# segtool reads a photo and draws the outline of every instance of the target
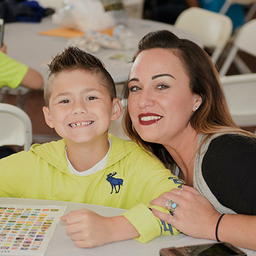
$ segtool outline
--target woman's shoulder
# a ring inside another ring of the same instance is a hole
[[[256,212],[255,199],[252,198],[256,191],[254,182],[256,178],[256,140],[255,138],[238,134],[226,134],[214,138],[210,143],[207,151],[204,156],[202,163],[202,174],[205,181],[214,195],[216,196],[220,203],[232,209],[237,212],[244,213],[249,213],[251,214]],[[242,204],[247,200],[247,207]]]
[[[254,162],[256,159],[256,138],[247,136],[240,134],[223,134],[212,139],[209,144],[207,151],[205,153],[203,160],[203,166],[208,165],[206,166],[212,165],[219,168],[219,165],[223,165],[228,163],[232,165],[243,162],[249,159]]]
[[[220,151],[229,154],[236,151],[238,148],[239,150],[238,154],[239,153],[244,153],[245,151],[252,150],[256,151],[256,138],[247,136],[242,134],[223,134],[219,136],[212,139],[209,145],[208,151],[207,152],[213,153],[216,151]]]

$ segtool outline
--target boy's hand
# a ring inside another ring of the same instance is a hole
[[[71,238],[74,242],[76,246],[84,248],[91,248],[97,246],[99,246],[116,241],[127,240],[139,236],[138,232],[124,216],[110,217],[104,217],[86,209],[80,209],[82,210],[72,211],[65,215],[61,217],[61,220],[67,223],[66,229],[67,233]]]
[[[67,233],[71,238],[74,242],[76,246],[84,248],[91,248],[97,246],[103,245],[107,243],[111,242],[111,238],[110,227],[108,226],[108,222],[110,218],[104,217],[97,214],[96,213],[86,209],[80,209],[82,210],[72,211],[66,215],[61,217],[61,220],[67,223],[66,229]]]

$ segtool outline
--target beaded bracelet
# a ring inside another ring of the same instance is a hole
[[[215,234],[216,240],[217,242],[221,242],[218,237],[218,227],[220,222],[222,218],[225,214],[221,214],[221,215],[218,220],[216,225]]]

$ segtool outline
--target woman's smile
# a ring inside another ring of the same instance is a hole
[[[139,121],[141,125],[149,125],[157,123],[159,120],[163,118],[164,117],[157,114],[151,113],[144,113],[146,114],[141,114],[137,117],[139,117]]]

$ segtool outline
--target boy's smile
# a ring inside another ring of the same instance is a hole
[[[76,127],[85,126],[89,125],[93,123],[93,121],[89,121],[91,122],[87,122],[75,123],[70,124],[71,127]]]
[[[51,95],[49,103],[49,108],[44,107],[44,112],[46,121],[49,126],[55,129],[60,136],[65,139],[66,143],[87,143],[93,141],[102,139],[106,140],[109,126],[112,118],[113,107],[116,100],[112,102],[107,88],[103,85],[101,76],[95,73],[79,70],[71,70],[67,71],[63,71],[56,75],[54,82],[54,89]]]

